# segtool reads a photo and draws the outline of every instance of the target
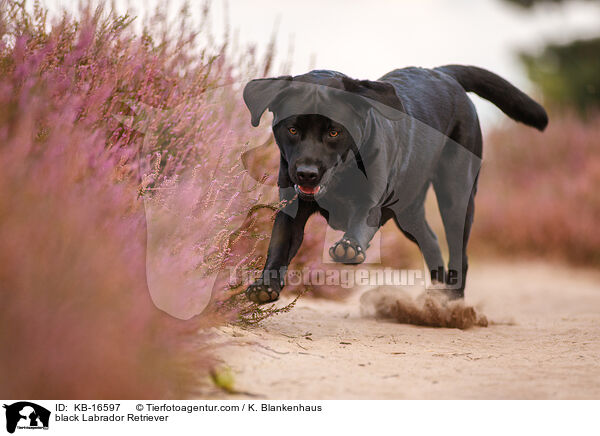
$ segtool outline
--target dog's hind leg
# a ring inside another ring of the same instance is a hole
[[[475,182],[468,200],[466,206],[459,207],[452,204],[447,194],[438,195],[438,202],[445,229],[449,252],[448,272],[446,278],[446,284],[448,288],[449,295],[453,298],[463,298],[466,281],[468,266],[467,246],[474,215],[474,198],[476,191],[476,182]],[[443,191],[443,188],[438,188],[439,191]]]
[[[444,261],[440,250],[437,236],[431,229],[426,221],[422,203],[417,209],[395,215],[394,219],[397,225],[407,238],[417,244],[424,258],[426,265],[430,272],[432,282],[440,281],[444,281]]]
[[[449,140],[441,157],[436,176],[433,184],[446,234],[449,252],[448,274],[445,280],[449,295],[453,298],[463,298],[468,267],[467,246],[474,215],[474,199],[477,188],[477,181],[481,160],[481,133],[478,124],[471,124],[471,129],[467,134],[457,138],[461,143],[470,142],[468,149],[460,144],[455,140]]]

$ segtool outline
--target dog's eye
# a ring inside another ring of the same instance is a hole
[[[289,127],[288,130],[290,134],[295,135],[298,133],[297,129],[294,127]]]
[[[329,136],[332,137],[337,137],[339,135],[339,131],[332,129],[330,129],[329,132]]]

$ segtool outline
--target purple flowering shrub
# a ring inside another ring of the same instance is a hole
[[[252,259],[229,248],[251,205],[270,200],[261,185],[246,177],[239,155],[261,130],[251,128],[240,94],[245,78],[257,75],[260,62],[251,50],[230,56],[226,47],[199,48],[184,9],[178,26],[169,26],[158,13],[138,36],[129,17],[83,7],[77,19],[67,14],[50,23],[46,10],[37,5],[29,12],[17,1],[0,1],[0,271],[1,314],[0,319],[0,370],[5,376],[0,392],[4,398],[183,398],[198,393],[214,363],[206,336],[198,331],[236,317],[238,310],[253,310],[249,304],[222,305],[231,289],[227,283],[212,279],[230,263],[249,263]],[[173,308],[188,310],[199,288],[205,299],[214,296],[208,307],[193,307],[187,322],[165,314]],[[175,273],[164,306],[165,272]],[[149,293],[149,278],[156,279],[157,294]],[[150,32],[160,28],[176,29],[172,33]]]

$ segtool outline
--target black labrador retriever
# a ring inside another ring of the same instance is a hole
[[[357,265],[365,260],[369,243],[379,228],[392,218],[404,234],[419,246],[430,274],[431,282],[437,284],[452,298],[463,298],[467,268],[466,248],[474,213],[474,199],[482,153],[482,137],[476,110],[465,92],[473,92],[495,104],[509,117],[543,131],[549,121],[543,107],[505,80],[489,71],[471,66],[449,65],[432,69],[408,68],[394,70],[375,81],[355,80],[335,71],[315,70],[304,75],[252,80],[244,88],[244,99],[251,113],[251,122],[256,127],[266,109],[274,113],[273,133],[281,154],[278,184],[283,207],[276,215],[265,267],[260,278],[245,291],[251,302],[264,303],[276,300],[283,286],[287,268],[302,243],[305,224],[312,213],[320,212],[332,228],[344,231],[344,237],[328,250],[334,261]],[[448,270],[444,265],[437,238],[425,220],[424,199],[430,184],[434,188],[445,229],[449,251]]]

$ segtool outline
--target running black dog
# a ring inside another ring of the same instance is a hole
[[[311,214],[320,212],[332,228],[344,231],[344,236],[328,251],[335,261],[350,264],[357,264],[365,261],[369,244],[379,227],[392,218],[407,237],[418,244],[430,272],[432,282],[441,283],[451,298],[463,298],[467,268],[466,247],[474,214],[474,200],[482,153],[482,136],[476,111],[466,92],[471,91],[492,102],[510,117],[543,131],[548,122],[547,114],[541,106],[501,77],[478,67],[450,65],[433,69],[409,68],[394,70],[375,81],[355,80],[335,71],[317,70],[303,75],[253,80],[244,89],[244,99],[251,113],[253,126],[257,126],[264,111],[268,109],[274,114],[273,133],[281,154],[278,184],[285,207],[277,213],[263,275],[245,291],[252,302],[263,303],[276,300],[283,286],[287,267],[302,243],[305,223]],[[436,236],[425,221],[424,200],[430,184],[434,188],[446,232],[449,251],[449,263],[446,271]]]

